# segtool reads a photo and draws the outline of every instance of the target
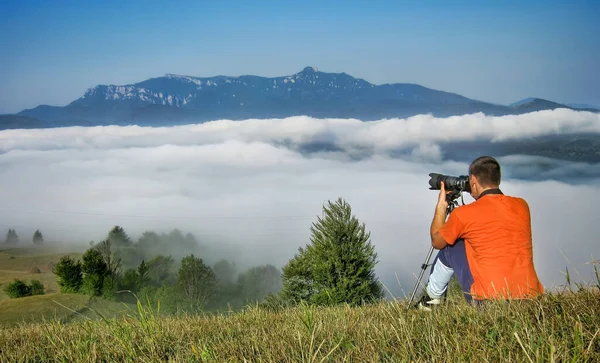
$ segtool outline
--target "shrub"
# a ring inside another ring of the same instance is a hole
[[[31,283],[30,288],[31,286],[31,295],[42,295],[45,293],[45,289],[43,284],[38,280],[32,280]]]
[[[43,295],[45,289],[42,283],[38,280],[32,280],[30,285],[16,278],[14,281],[6,286],[4,290],[7,295],[11,298],[19,298],[37,295]]]
[[[31,287],[24,282],[16,278],[12,283],[10,283],[6,286],[4,290],[7,295],[11,298],[19,298],[29,296],[31,296]]]
[[[118,286],[118,282],[116,277],[112,275],[109,275],[104,277],[103,281],[102,292],[102,296],[106,299],[110,300],[114,300],[116,296],[117,286]]]

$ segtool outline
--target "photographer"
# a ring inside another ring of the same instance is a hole
[[[493,157],[481,156],[470,164],[468,181],[471,195],[475,200],[473,203],[457,207],[449,215],[446,222],[447,203],[445,184],[441,183],[439,195],[430,231],[432,246],[439,251],[433,263],[430,277],[422,297],[417,304],[418,308],[430,310],[431,306],[440,304],[453,274],[455,273],[467,302],[479,302],[492,299],[519,299],[531,297],[541,294],[544,290],[534,269],[530,212],[527,202],[521,198],[504,195],[499,188],[501,176],[499,163]]]

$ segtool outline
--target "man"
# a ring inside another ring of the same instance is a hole
[[[531,223],[529,207],[525,199],[504,195],[499,188],[501,176],[500,164],[493,157],[483,156],[474,160],[469,167],[469,176],[470,194],[476,201],[467,205],[457,207],[450,213],[446,222],[447,201],[445,187],[442,183],[430,231],[432,245],[435,249],[440,250],[433,263],[430,277],[421,300],[417,303],[417,307],[429,310],[432,305],[440,304],[452,276],[456,275],[466,300],[470,302],[478,302],[491,299],[521,299],[535,296],[543,293],[544,289],[537,276],[533,261]]]

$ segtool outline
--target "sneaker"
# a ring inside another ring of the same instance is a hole
[[[426,293],[424,293],[421,298],[415,305],[416,308],[420,310],[428,311],[432,311],[432,308],[435,308],[435,306],[440,305],[443,301],[439,298],[432,298]]]

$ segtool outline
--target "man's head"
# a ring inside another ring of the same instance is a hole
[[[490,156],[481,156],[472,162],[469,168],[469,182],[471,190],[471,196],[475,199],[477,199],[481,193],[485,190],[499,187],[501,179],[501,171],[500,166],[497,160]]]

